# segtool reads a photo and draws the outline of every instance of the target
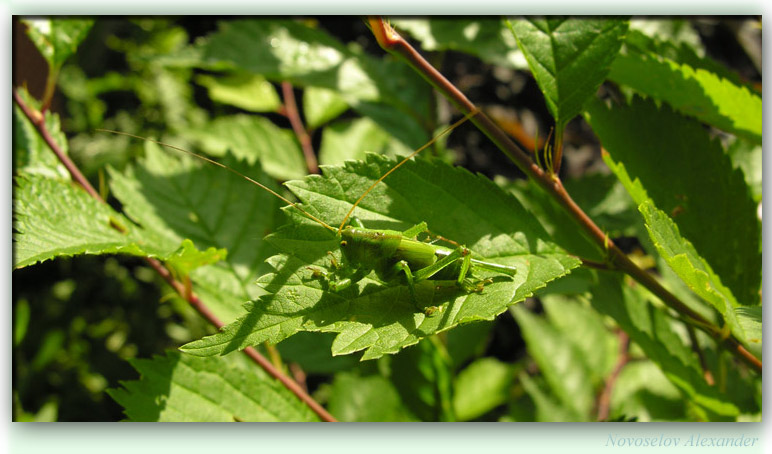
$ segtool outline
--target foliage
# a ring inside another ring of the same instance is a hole
[[[214,24],[150,19],[106,20],[34,19],[23,24],[48,65],[49,83],[42,97],[16,86],[19,102],[14,108],[14,370],[20,384],[14,390],[14,420],[84,420],[54,383],[65,383],[88,400],[114,406],[100,418],[140,421],[312,421],[320,418],[291,390],[237,352],[249,347],[270,358],[277,369],[300,380],[335,418],[346,421],[568,421],[615,420],[734,420],[761,415],[761,376],[657,297],[613,268],[606,246],[584,235],[562,203],[528,180],[502,177],[499,165],[456,167],[458,143],[480,141],[470,123],[459,128],[376,185],[353,211],[366,227],[402,231],[425,221],[430,232],[417,239],[450,250],[465,245],[475,259],[515,268],[508,274],[472,265],[469,288],[433,278],[416,282],[414,296],[404,280],[388,280],[371,273],[341,291],[331,290],[331,281],[352,272],[334,231],[361,196],[403,156],[427,142],[450,122],[449,107],[410,66],[378,49],[364,24],[307,20],[241,19]],[[691,22],[665,21],[654,27],[625,19],[471,19],[400,19],[393,23],[451,68],[480,70],[488,85],[532,77],[539,103],[517,109],[544,114],[541,135],[553,124],[555,138],[542,151],[549,161],[558,147],[568,163],[578,143],[603,146],[602,173],[565,170],[556,177],[597,226],[707,324],[761,357],[761,172],[761,95],[733,69],[708,57]],[[98,186],[106,204],[82,192],[36,130],[36,121]],[[180,152],[96,129],[118,129],[205,154],[233,170],[227,171]],[[225,327],[209,329],[188,304],[201,301]],[[139,259],[159,260],[177,285],[175,296],[158,275]],[[322,174],[306,175],[316,164],[307,156],[308,146],[316,148]],[[244,174],[297,205],[292,206],[242,178]],[[53,82],[64,110],[49,111]],[[358,25],[358,41],[341,31]],[[29,119],[20,102],[42,115]],[[464,71],[451,82],[470,85]],[[592,134],[576,134],[576,121]],[[300,95],[296,107],[286,94]]]

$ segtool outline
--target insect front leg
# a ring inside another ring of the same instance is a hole
[[[414,303],[418,308],[418,303],[415,288],[415,279],[407,261],[401,260],[395,264],[392,271],[395,275],[402,271],[405,275],[406,279],[411,296]]]

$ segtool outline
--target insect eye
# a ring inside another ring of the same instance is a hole
[[[340,246],[342,247],[346,247],[347,245],[347,241],[344,240],[340,242]]]

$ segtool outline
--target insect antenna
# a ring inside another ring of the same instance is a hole
[[[185,153],[199,159],[215,165],[224,169],[238,176],[243,179],[260,187],[296,209],[312,220],[318,223],[329,230],[337,233],[336,229],[301,208],[297,205],[278,193],[261,183],[221,163],[206,157],[179,147],[151,139],[129,133],[106,129],[96,129],[96,131],[104,132],[131,137],[151,142],[161,146]]]
[[[366,196],[381,182],[389,175],[406,162],[431,145],[441,137],[454,129],[464,122],[478,113],[479,109],[475,109],[468,113],[462,118],[450,126],[434,137],[428,142],[413,152],[385,173],[368,188],[356,201],[343,219],[337,231],[339,234],[353,213],[355,209]]]

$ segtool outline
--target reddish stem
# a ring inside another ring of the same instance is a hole
[[[43,115],[29,107],[14,88],[13,93],[15,101],[25,115],[36,128],[46,143],[65,166],[72,176],[92,197],[101,202],[105,202],[66,154],[64,154],[45,126]],[[335,422],[335,418],[330,414],[295,382],[276,368],[264,357],[252,347],[248,347],[242,351],[270,375],[279,381],[309,407],[324,421]],[[181,296],[202,316],[219,329],[225,326],[212,311],[193,292],[188,290],[184,284],[174,279],[171,272],[159,261],[150,257],[146,257],[145,261]]]
[[[35,110],[26,104],[18,93],[16,89],[13,89],[13,96],[15,101],[25,115],[33,125],[44,140],[66,168],[74,180],[93,197],[98,200],[105,202],[69,157],[58,145],[45,126],[45,118],[43,114]]]
[[[614,385],[621,371],[629,361],[629,337],[625,332],[620,330],[618,336],[620,342],[618,359],[614,369],[611,374],[607,377],[604,387],[598,399],[597,409],[598,407],[597,418],[598,421],[604,421],[608,419],[610,408],[610,401]]]
[[[284,101],[284,112],[289,120],[295,134],[299,141],[303,151],[309,173],[319,173],[318,163],[312,146],[311,139],[304,126],[300,117],[292,86],[289,82],[284,81],[281,84]]]

